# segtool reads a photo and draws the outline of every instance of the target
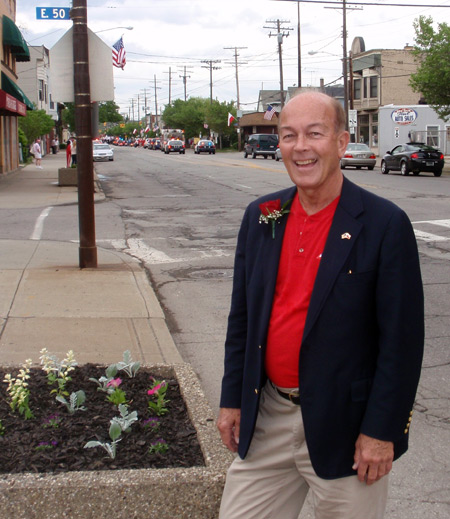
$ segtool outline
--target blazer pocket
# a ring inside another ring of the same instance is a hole
[[[363,380],[354,381],[351,385],[351,397],[353,402],[363,402],[368,400],[372,386],[373,378],[361,379]]]

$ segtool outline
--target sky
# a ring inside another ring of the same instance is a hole
[[[241,110],[255,110],[260,89],[280,89],[280,71],[276,28],[278,19],[286,35],[282,41],[282,55],[284,88],[298,85],[298,2],[289,0],[88,0],[88,27],[110,46],[123,36],[127,61],[124,71],[114,67],[114,83],[115,101],[120,107],[120,113],[138,118],[138,108],[142,118],[147,103],[147,112],[155,113],[155,104],[159,114],[169,99],[184,99],[186,86],[186,97],[210,97],[210,65],[212,61],[212,97],[220,101],[237,101],[235,51],[238,55],[239,96]],[[376,5],[357,5],[347,2],[346,22],[347,28],[347,47],[349,51],[355,37],[363,37],[366,50],[379,49],[402,49],[406,44],[413,45],[415,33],[413,23],[419,16],[430,16],[436,21],[450,23],[450,0],[356,0],[360,4],[369,2]],[[321,78],[328,84],[342,84],[343,26],[343,9],[330,4],[301,1],[300,6],[301,74],[302,86],[319,86]],[[71,7],[69,0],[17,0],[16,23],[29,45],[45,45],[49,50],[73,26],[71,21],[36,20],[36,7]],[[409,7],[388,6],[383,4],[415,4]]]

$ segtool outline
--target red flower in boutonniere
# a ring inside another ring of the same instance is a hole
[[[259,223],[264,223],[268,224],[271,223],[272,227],[272,238],[275,239],[275,224],[281,217],[285,214],[289,213],[290,210],[285,208],[290,204],[291,200],[289,200],[281,206],[281,199],[269,201],[260,204],[259,207],[261,211],[261,214],[259,218]]]

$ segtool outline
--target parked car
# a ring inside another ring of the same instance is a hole
[[[194,153],[197,154],[204,152],[204,153],[215,154],[216,148],[214,144],[211,140],[201,140],[195,145],[194,149]]]
[[[185,154],[185,145],[183,141],[179,140],[169,140],[166,144],[165,146],[164,153],[168,154],[172,152],[177,152],[181,154]]]
[[[399,145],[386,153],[383,158],[381,164],[381,172],[388,175],[389,171],[400,171],[402,175],[407,175],[411,172],[415,175],[419,175],[420,172],[432,172],[437,177],[441,176],[444,164],[444,156],[442,152],[434,148],[423,143],[413,143],[409,143]]]
[[[348,143],[345,153],[340,162],[342,170],[348,166],[352,166],[360,169],[363,167],[367,167],[369,170],[373,170],[376,163],[376,157],[375,155],[366,144],[360,143]]]
[[[281,151],[279,147],[278,146],[276,152],[275,157],[276,161],[282,160],[282,156]]]
[[[114,161],[114,153],[112,148],[108,144],[95,142],[93,145],[93,161]]]
[[[266,160],[269,155],[274,159],[276,158],[276,151],[278,144],[278,135],[274,134],[251,134],[248,140],[245,144],[244,151],[244,157],[247,158],[250,154],[254,160],[258,155],[262,155]]]

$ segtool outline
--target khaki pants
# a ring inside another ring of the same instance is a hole
[[[262,392],[259,412],[254,436],[247,457],[243,460],[237,457],[229,468],[221,505],[219,519],[297,519],[309,489],[312,493],[316,519],[382,519],[387,502],[388,477],[386,476],[371,486],[362,483],[354,476],[331,480],[325,480],[318,477],[312,467],[305,439],[300,407],[281,397],[269,382]]]

